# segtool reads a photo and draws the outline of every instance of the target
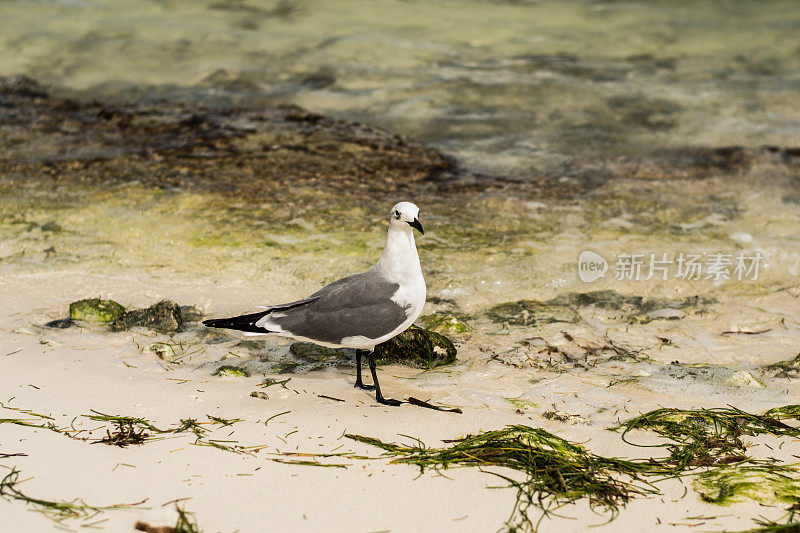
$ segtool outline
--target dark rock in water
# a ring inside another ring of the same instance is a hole
[[[242,340],[233,347],[245,349],[251,351],[258,351],[264,349],[264,344],[262,341],[250,340]]]
[[[798,353],[796,357],[790,360],[782,361],[764,366],[763,368],[768,371],[772,371],[776,372],[775,377],[784,378],[795,378],[800,377],[800,353]]]
[[[527,326],[533,326],[557,322],[576,323],[580,320],[580,315],[572,308],[560,303],[543,302],[536,300],[518,300],[520,301],[500,304],[493,307],[486,313],[494,322],[501,322],[514,325]]]
[[[632,296],[624,295],[612,290],[601,290],[584,293],[569,293],[561,295],[548,301],[548,303],[563,305],[575,308],[585,307],[593,305],[599,309],[627,311],[636,311],[640,313],[649,313],[668,308],[675,309],[682,309],[690,307],[698,307],[714,303],[715,299],[698,295],[680,299],[658,298],[648,298],[640,296]]]
[[[382,364],[400,364],[427,369],[454,363],[456,359],[457,350],[454,344],[446,337],[438,333],[414,326],[393,338],[375,347],[376,361]]]
[[[44,96],[33,84],[10,78],[0,78],[0,174],[8,173],[12,161],[15,175],[43,176],[43,166],[49,179],[56,174],[60,182],[97,183],[110,187],[120,183],[137,182],[144,186],[175,187],[257,198],[290,186],[332,187],[344,191],[352,189],[362,195],[364,186],[381,191],[437,178],[439,174],[455,167],[451,159],[417,142],[363,124],[333,119],[292,106],[251,110],[204,107],[199,105],[162,102],[136,105],[108,105],[95,102],[85,103]],[[324,86],[335,80],[324,77],[307,79],[308,84]]]
[[[47,92],[39,82],[25,75],[18,74],[4,78],[0,76],[0,92],[15,94],[22,96],[39,98],[48,96]]]
[[[111,331],[121,331],[136,326],[144,327],[163,333],[179,331],[183,323],[180,307],[176,303],[169,300],[163,300],[146,309],[130,311],[126,312],[111,324]]]
[[[73,326],[74,322],[70,319],[58,319],[49,322],[45,324],[45,327],[55,328],[62,329],[66,329]]]
[[[306,342],[295,342],[290,347],[290,353],[296,358],[307,363],[344,363],[351,364],[353,360],[354,354],[353,350],[345,348],[337,349],[329,348]]]
[[[51,232],[55,233],[63,231],[63,228],[59,224],[54,221],[49,221],[41,226],[41,230],[44,232]]]
[[[120,304],[112,300],[103,300],[99,298],[93,298],[76,301],[70,304],[69,311],[69,318],[72,320],[80,320],[90,322],[112,322],[116,320],[125,313],[125,308]]]
[[[697,295],[681,299],[651,298],[624,295],[612,290],[601,290],[584,293],[566,293],[546,301],[524,300],[496,305],[486,313],[494,321],[515,325],[532,326],[557,322],[576,323],[580,321],[579,308],[593,306],[599,309],[627,313],[629,323],[644,323],[659,319],[679,319],[686,315],[678,310],[702,307],[715,302],[714,299]]]
[[[312,89],[320,89],[328,87],[336,83],[336,78],[334,73],[328,69],[322,69],[316,72],[306,75],[300,82],[303,86]]]

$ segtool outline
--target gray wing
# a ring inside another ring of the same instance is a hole
[[[280,326],[283,331],[313,340],[339,345],[344,337],[363,336],[373,340],[393,331],[407,319],[406,309],[390,300],[399,288],[398,284],[385,280],[371,270],[341,279],[323,288],[306,299],[296,302],[290,307],[281,306],[272,310],[263,320],[265,328],[270,323]]]

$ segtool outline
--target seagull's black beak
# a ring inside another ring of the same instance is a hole
[[[407,222],[411,227],[417,229],[420,233],[424,235],[424,231],[422,226],[418,219],[416,217],[413,222]]]

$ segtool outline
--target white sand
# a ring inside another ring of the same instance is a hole
[[[244,446],[265,446],[247,456],[193,444],[194,437],[184,434],[138,446],[121,448],[70,439],[53,431],[0,424],[0,453],[23,453],[27,456],[0,459],[4,467],[16,466],[21,472],[21,489],[32,496],[55,500],[81,498],[94,506],[148,500],[141,508],[108,511],[88,521],[110,531],[128,531],[138,519],[157,525],[175,524],[174,500],[182,498],[204,531],[493,531],[499,529],[513,508],[514,490],[488,490],[500,481],[475,469],[447,470],[444,476],[403,465],[389,465],[376,449],[343,438],[345,432],[408,442],[401,434],[414,436],[435,447],[445,439],[519,423],[542,427],[605,455],[640,456],[650,450],[623,445],[618,434],[604,430],[614,421],[660,405],[682,407],[735,405],[756,411],[798,401],[795,384],[761,377],[768,389],[743,388],[687,379],[685,388],[655,374],[636,383],[608,387],[615,364],[560,374],[520,369],[486,361],[484,334],[477,334],[462,346],[459,365],[442,372],[421,373],[409,368],[382,367],[380,380],[388,396],[420,398],[462,406],[464,415],[436,412],[407,405],[395,409],[375,404],[370,393],[352,388],[353,372],[334,370],[291,376],[287,390],[274,385],[264,390],[270,400],[249,397],[264,375],[241,378],[212,378],[210,372],[232,344],[200,346],[207,351],[171,371],[138,347],[167,337],[143,332],[109,333],[89,328],[51,329],[37,326],[65,314],[68,302],[98,292],[141,307],[163,297],[210,307],[211,313],[233,311],[239,301],[247,301],[247,286],[224,291],[195,280],[149,274],[102,275],[62,269],[29,274],[9,268],[0,278],[2,298],[0,400],[6,405],[52,416],[56,425],[86,430],[79,437],[102,438],[106,425],[82,417],[92,411],[147,418],[163,428],[189,417],[207,422],[206,415],[244,419],[230,427],[214,429],[209,438],[233,440]],[[674,524],[697,526],[698,531],[751,528],[751,518],[762,514],[777,518],[782,511],[749,503],[722,508],[701,502],[688,482],[671,481],[660,485],[664,496],[634,500],[605,531],[675,530]],[[758,336],[747,336],[750,351],[772,346],[771,360],[785,359],[797,351],[796,297],[784,292],[771,295],[759,305],[784,309],[788,326],[758,346]],[[51,531],[61,527],[21,502],[0,500],[0,531]],[[563,517],[543,521],[541,531],[581,531],[605,521],[583,503],[560,510]],[[347,469],[281,464],[271,459],[292,459],[281,452],[326,453],[356,452],[376,459],[326,458],[321,462],[348,464]],[[682,324],[683,330],[707,331],[710,349],[723,353],[730,336],[720,336],[721,321],[717,316],[712,329],[701,322]],[[775,449],[755,446],[753,456],[800,453],[799,443],[787,441],[779,451],[775,441],[764,441]],[[554,405],[563,412],[579,415],[577,424],[547,420],[540,415]],[[537,404],[519,415],[505,398],[521,395]],[[673,336],[676,322],[661,321],[635,331],[661,330]],[[257,357],[246,356],[225,361],[259,367]],[[677,348],[663,357],[691,356],[692,350]],[[30,417],[12,410],[0,409],[0,417]],[[67,520],[64,525],[80,530],[81,520]],[[264,426],[267,417],[290,410]],[[346,401],[338,402],[318,397],[326,394]]]

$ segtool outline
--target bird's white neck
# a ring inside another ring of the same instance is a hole
[[[411,277],[422,276],[418,253],[416,247],[412,228],[406,228],[390,225],[388,232],[386,245],[382,255],[375,266],[377,270],[381,271],[388,279],[399,280]]]

